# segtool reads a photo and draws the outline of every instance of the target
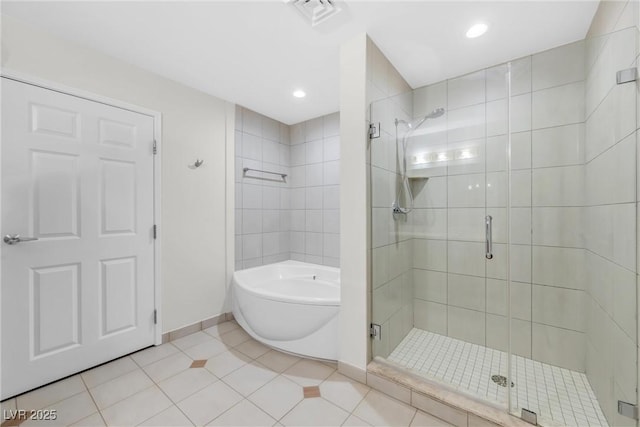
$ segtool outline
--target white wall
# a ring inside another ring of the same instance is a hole
[[[342,366],[354,367],[359,370],[366,370],[369,343],[368,330],[369,267],[368,254],[369,225],[367,147],[366,87],[367,65],[367,36],[363,33],[341,46],[340,59],[340,135],[341,141],[340,156],[342,164],[350,167],[342,167],[340,173],[340,226],[341,232],[340,247],[341,279],[340,350],[339,361]]]
[[[224,101],[197,91],[111,57],[58,38],[2,15],[2,67],[53,82],[116,99],[162,113],[162,227],[160,231],[162,239],[162,319],[165,332],[217,315],[225,310],[227,248],[225,242],[225,222],[229,220],[233,228],[233,219],[226,218],[226,149],[225,110],[229,105]],[[188,167],[198,158],[205,162],[201,168],[194,170]]]
[[[340,141],[340,159],[342,166],[340,170],[340,247],[341,283],[340,354],[339,361],[346,374],[352,366],[360,370],[365,370],[370,357],[370,342],[368,330],[372,292],[371,269],[371,241],[370,144],[368,136],[369,108],[371,102],[410,91],[410,86],[364,32],[341,46],[340,85]]]

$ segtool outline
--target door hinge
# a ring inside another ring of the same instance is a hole
[[[635,81],[637,80],[638,70],[634,67],[627,69],[617,71],[616,76],[616,82],[618,85]]]
[[[375,124],[371,123],[369,125],[369,139],[376,139],[380,137],[380,129],[381,131],[380,123],[377,124],[377,127]]]
[[[157,309],[154,309],[153,318],[154,325],[155,324],[157,324]]]
[[[521,408],[521,419],[526,422],[535,426],[537,426],[537,414],[534,412],[524,408]]]
[[[376,340],[381,340],[381,327],[379,324],[375,324],[371,323],[370,326],[370,338],[372,338]]]
[[[153,142],[153,144],[152,151],[155,156],[157,153],[157,143],[155,139]]]
[[[638,409],[637,405],[622,401],[618,401],[618,413],[623,416],[636,420],[638,420]]]
[[[157,225],[154,224],[153,227],[153,238],[156,239],[157,239]]]

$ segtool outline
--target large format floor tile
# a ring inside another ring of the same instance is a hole
[[[264,385],[276,376],[277,374],[256,362],[251,362],[236,370],[224,377],[223,381],[231,386],[231,387],[245,396],[249,395]]]
[[[286,426],[341,426],[350,414],[324,399],[320,398],[310,398],[302,401],[285,416],[281,419],[281,423]]]
[[[242,396],[221,381],[216,382],[180,402],[178,406],[194,424],[199,425],[207,424],[229,409],[237,403],[242,400]]]
[[[339,374],[335,363],[302,358],[271,349],[253,339],[234,322],[226,322],[203,331],[182,337],[170,343],[148,348],[0,403],[2,409],[57,409],[59,419],[48,422],[23,421],[20,425],[85,426],[136,426],[364,426],[386,425],[401,426],[448,426],[445,422],[409,406]]]
[[[271,417],[262,410],[247,400],[243,400],[234,406],[207,425],[214,426],[253,426],[257,427],[268,426],[273,426],[277,421]]]
[[[303,399],[303,392],[302,387],[283,376],[279,375],[249,396],[248,399],[261,408],[275,419],[279,419],[282,417]]]

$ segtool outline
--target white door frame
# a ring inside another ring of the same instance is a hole
[[[76,97],[149,116],[154,119],[154,136],[157,146],[157,153],[153,156],[154,164],[154,204],[153,208],[154,216],[154,223],[157,227],[157,237],[154,241],[154,307],[157,314],[154,335],[156,345],[162,344],[162,319],[161,278],[161,238],[162,234],[161,217],[161,198],[162,114],[158,112],[101,95],[38,78],[19,72],[5,68],[0,71],[0,77],[58,92]],[[0,258],[4,248],[0,244]],[[0,262],[0,290],[1,288],[1,266]],[[0,231],[2,225],[0,215]],[[0,166],[0,181],[2,175]],[[2,208],[0,197],[0,209]],[[2,143],[0,139],[0,149]]]

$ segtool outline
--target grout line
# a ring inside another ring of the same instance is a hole
[[[84,385],[86,389],[86,390],[95,406],[97,410],[97,412],[101,418],[105,426],[109,426],[108,425],[102,413],[102,411],[99,407],[92,394],[89,388],[84,380],[80,374],[80,378]]]

